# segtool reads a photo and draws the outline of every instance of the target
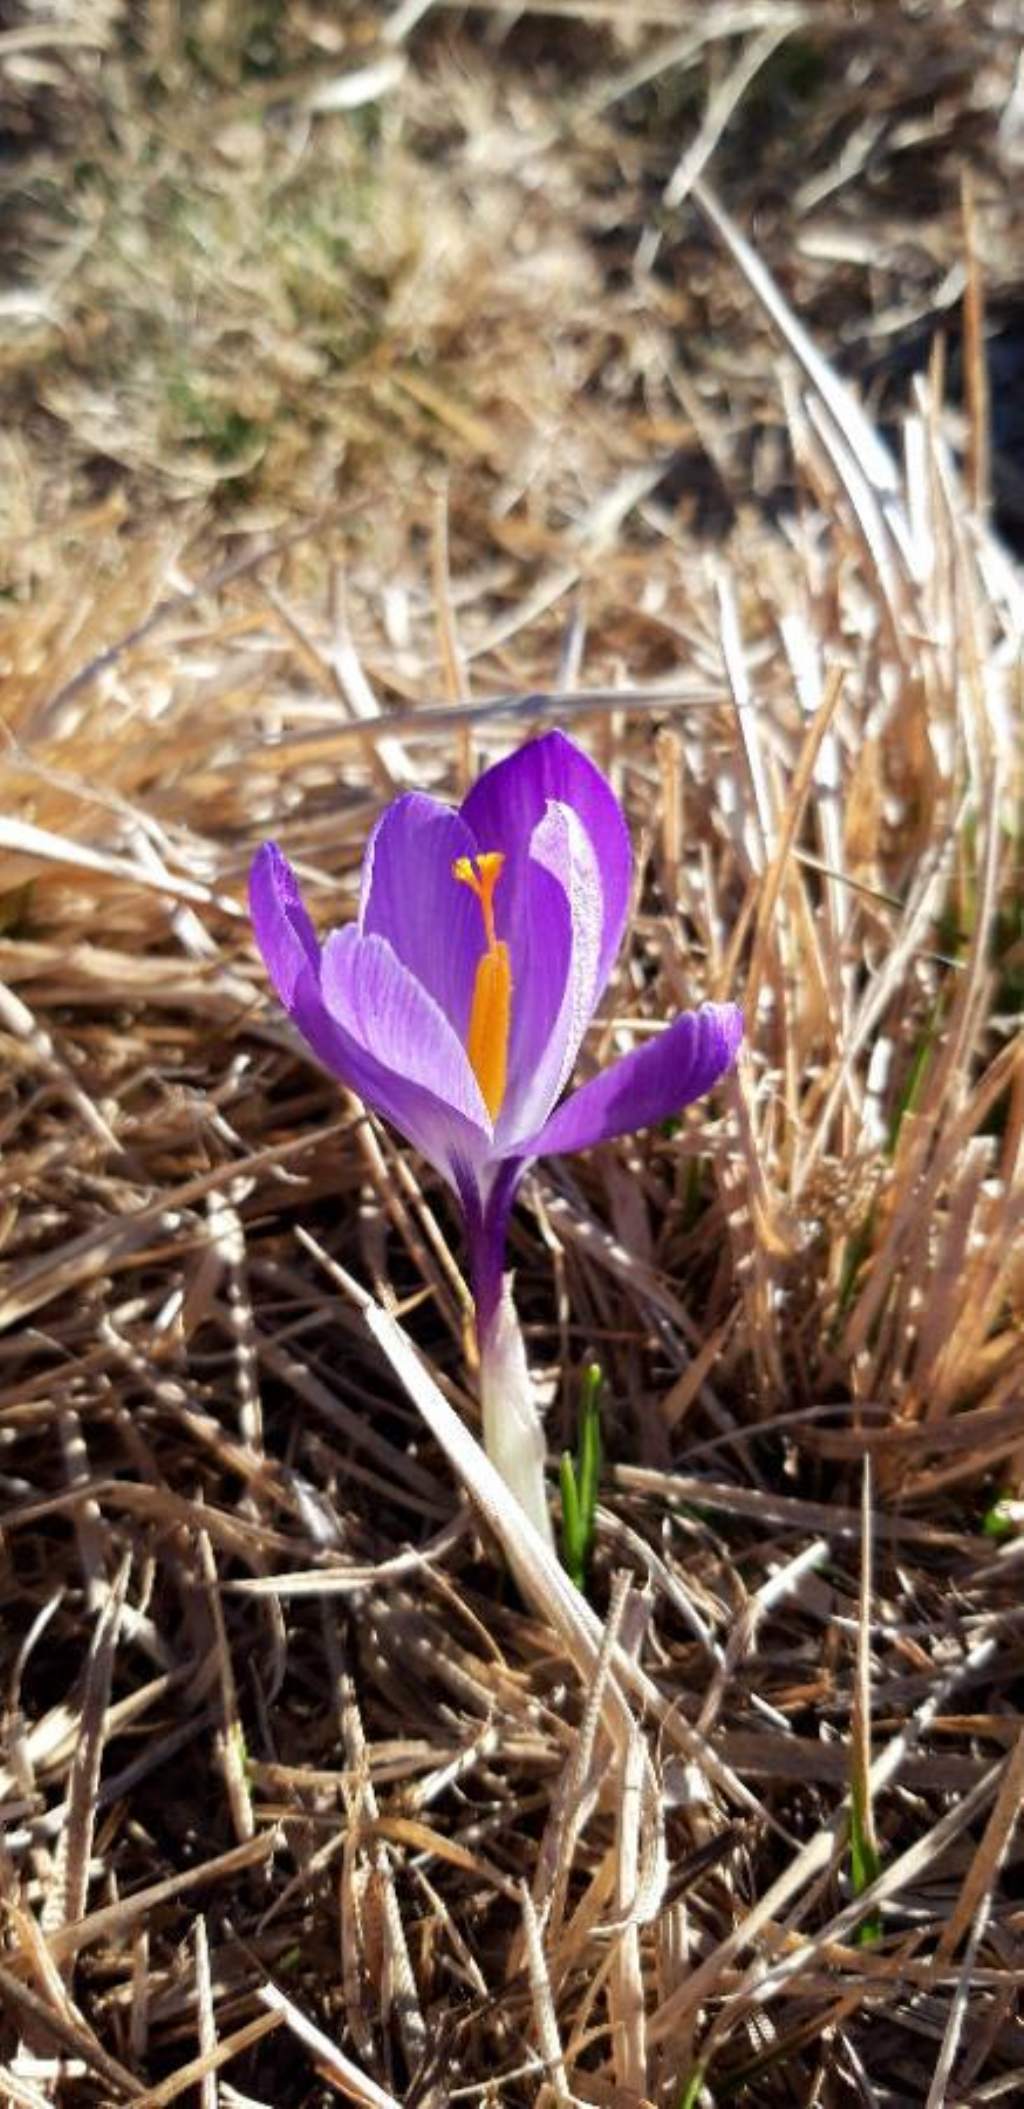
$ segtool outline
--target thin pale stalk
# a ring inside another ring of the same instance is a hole
[[[547,1545],[554,1547],[545,1479],[545,1442],[541,1419],[527,1363],[523,1339],[511,1292],[511,1276],[505,1276],[497,1306],[480,1335],[480,1381],[485,1451]]]

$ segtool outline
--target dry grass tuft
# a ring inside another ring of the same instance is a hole
[[[0,394],[6,406],[0,928],[0,1491],[5,1619],[0,2094],[12,2103],[388,2104],[973,2105],[1012,2099],[1021,2073],[1019,1562],[1024,1416],[1022,579],[989,523],[990,485],[1012,527],[1015,460],[1002,376],[1019,286],[1020,77],[1009,10],[996,3],[776,9],[588,0],[450,7],[68,9],[0,31],[3,103],[19,149],[3,172],[17,280]],[[606,1375],[606,1471],[591,1605],[516,1525],[480,1451],[458,1226],[440,1185],[314,1068],[270,1002],[242,909],[251,850],[273,828],[327,925],[352,913],[363,841],[382,802],[410,783],[449,796],[527,731],[557,720],[590,745],[627,803],[639,855],[631,941],[584,1058],[595,1065],[703,994],[744,1000],[749,1042],[738,1081],[672,1129],[538,1170],[515,1217],[513,1260],[554,1454],[572,1440],[579,1370],[596,1353]],[[891,428],[849,391],[852,370],[898,393],[893,344],[914,370]]]

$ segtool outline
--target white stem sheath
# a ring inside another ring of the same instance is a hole
[[[484,1449],[547,1545],[554,1546],[544,1474],[545,1446],[542,1422],[528,1368],[523,1340],[511,1292],[511,1275],[505,1275],[497,1311],[480,1344]]]

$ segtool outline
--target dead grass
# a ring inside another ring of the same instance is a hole
[[[5,174],[18,278],[6,372],[0,939],[0,1491],[5,1619],[0,2094],[12,2103],[444,2103],[975,2105],[1012,2099],[1022,2070],[1020,1497],[1024,1377],[1020,572],[989,529],[982,290],[999,316],[1019,291],[1016,46],[1000,5],[847,8],[502,6],[328,12],[78,9],[0,33],[5,98],[24,149]],[[577,1375],[591,1352],[606,1370],[606,1470],[592,1606],[514,1528],[480,1451],[457,1223],[440,1186],[310,1065],[269,1000],[242,909],[248,857],[271,827],[301,869],[324,925],[351,913],[363,841],[381,802],[411,782],[450,795],[509,743],[555,720],[589,743],[628,804],[639,858],[631,942],[584,1059],[595,1064],[702,994],[743,998],[750,1034],[739,1080],[674,1129],[537,1171],[513,1227],[519,1297],[555,1454],[573,1435]],[[966,377],[949,417],[940,345],[883,436],[843,379],[963,303]]]

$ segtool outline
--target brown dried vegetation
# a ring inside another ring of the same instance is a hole
[[[989,524],[992,485],[1012,526],[1016,476],[982,303],[1013,350],[1024,123],[1012,4],[702,5],[692,0],[562,0],[284,10],[166,3],[144,10],[81,4],[0,30],[7,214],[0,840],[0,1550],[4,1615],[0,2096],[13,2103],[355,2103],[976,2105],[1013,2099],[1024,2063],[1018,1813],[1024,1776],[1018,1593],[1024,1416],[1022,576]],[[589,743],[635,824],[639,879],[630,943],[584,1058],[596,1064],[702,994],[743,999],[749,1038],[738,1080],[674,1129],[536,1171],[513,1228],[519,1297],[555,1453],[573,1437],[577,1374],[590,1351],[606,1371],[606,1468],[591,1604],[522,1546],[479,1450],[459,1231],[444,1190],[314,1067],[270,1001],[243,912],[250,852],[272,830],[301,869],[324,925],[351,914],[363,842],[382,801],[413,783],[448,796],[527,731],[557,720]],[[873,413],[913,369],[884,441]]]

